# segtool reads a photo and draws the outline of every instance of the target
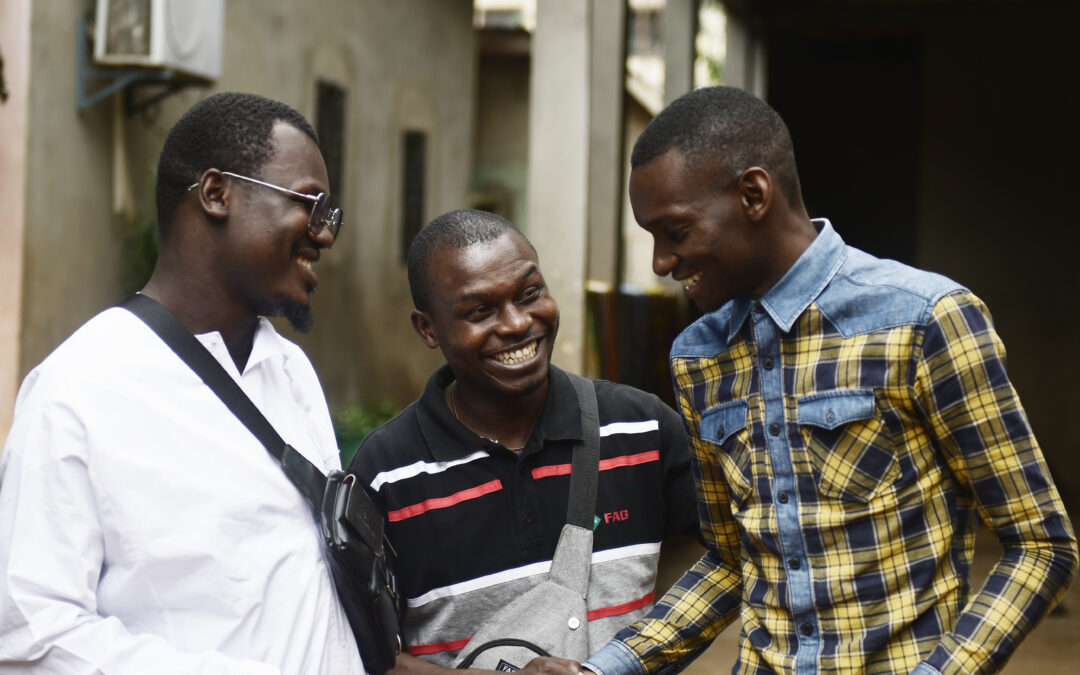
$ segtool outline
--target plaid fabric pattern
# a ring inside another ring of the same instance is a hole
[[[1059,600],[1076,568],[1076,541],[1059,496],[1006,371],[1004,350],[981,300],[959,288],[928,304],[925,316],[853,333],[812,300],[785,331],[758,303],[740,325],[737,311],[727,326],[714,326],[719,342],[726,329],[732,332],[717,354],[686,356],[673,349],[672,366],[680,407],[690,430],[701,525],[710,552],[663,597],[649,617],[617,636],[651,672],[665,672],[706,645],[726,625],[740,618],[740,657],[733,672],[908,673],[923,661],[945,674],[993,672],[1000,669],[1018,643]],[[968,592],[976,518],[981,518],[1001,540],[1005,551],[983,588]]]

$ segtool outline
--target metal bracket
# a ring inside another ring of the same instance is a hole
[[[154,104],[169,95],[189,86],[207,86],[202,82],[179,80],[173,71],[142,68],[98,67],[91,63],[92,44],[89,18],[85,15],[78,18],[76,34],[76,109],[81,112],[119,91],[125,91],[125,112],[129,116]],[[166,90],[137,101],[132,93],[136,86],[148,84],[164,85]],[[105,84],[91,92],[88,86],[88,80],[103,80]]]

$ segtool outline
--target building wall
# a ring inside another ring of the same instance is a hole
[[[401,248],[401,135],[405,129],[428,132],[425,219],[465,204],[471,163],[475,76],[475,57],[471,0],[309,0],[266,0],[262,2],[227,2],[222,76],[211,88],[188,88],[122,121],[120,133],[114,133],[115,109],[111,99],[79,113],[75,105],[75,23],[91,2],[33,3],[25,232],[25,268],[18,380],[88,317],[125,297],[121,271],[128,262],[121,241],[131,225],[112,212],[114,145],[124,139],[137,220],[153,220],[153,176],[160,147],[170,126],[194,102],[216,91],[243,90],[285,101],[314,121],[316,81],[322,77],[347,89],[343,188],[340,195],[346,218],[339,244],[319,263],[320,285],[313,302],[318,327],[311,335],[299,337],[283,324],[283,333],[305,346],[322,378],[333,411],[357,401],[388,396],[402,405],[416,395],[440,357],[422,347],[409,325],[410,302]]]
[[[669,277],[657,277],[652,269],[652,258],[653,240],[649,233],[637,225],[630,202],[628,190],[630,169],[629,158],[635,142],[647,125],[653,118],[653,114],[646,109],[631,96],[626,95],[624,131],[625,163],[621,196],[623,200],[622,219],[622,230],[624,257],[624,282],[637,288],[648,289],[660,285],[672,285]]]
[[[23,225],[24,247],[23,305],[20,330],[21,346],[19,379],[86,319],[121,298],[117,272],[122,256],[117,242],[123,231],[111,214],[111,147],[112,101],[106,101],[80,115],[75,106],[76,71],[75,48],[77,18],[90,3],[33,2],[32,7],[26,177],[26,211]]]
[[[0,434],[5,434],[10,424],[18,380],[23,279],[23,223],[25,214],[27,143],[29,101],[28,97],[31,9],[29,0],[11,0],[0,5],[0,57],[4,58],[0,75],[6,98],[0,101],[0,129],[4,129],[5,139],[0,145],[0,250],[4,251],[3,264],[0,268]]]
[[[499,213],[528,235],[527,208],[529,125],[530,60],[528,54],[490,52],[482,55],[479,60],[475,162],[473,178],[473,192],[477,207]]]

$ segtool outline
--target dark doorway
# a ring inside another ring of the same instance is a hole
[[[812,217],[828,217],[847,243],[879,256],[915,263],[919,200],[919,152],[922,85],[920,43],[916,38],[810,36],[781,34],[770,36],[768,55],[768,100],[788,124],[793,137],[806,206]]]

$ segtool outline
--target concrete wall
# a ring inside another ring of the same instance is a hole
[[[111,131],[113,108],[110,100],[80,114],[75,105],[76,68],[75,45],[77,19],[90,2],[33,2],[30,47],[29,120],[27,141],[24,275],[19,379],[87,318],[120,299],[118,270],[121,259],[119,240],[123,230],[111,214]]]
[[[527,214],[529,123],[530,60],[528,54],[493,51],[482,54],[479,60],[475,164],[473,171],[473,193],[478,207],[494,211],[505,217],[527,234],[529,230]],[[528,48],[529,34],[522,33],[518,39]]]
[[[0,100],[0,129],[4,130],[5,139],[0,145],[0,250],[4,251],[3,263],[0,267],[0,434],[5,434],[10,425],[20,365],[20,337],[23,279],[23,223],[25,215],[27,144],[29,101],[28,97],[31,9],[29,0],[11,0],[0,6],[0,55],[3,59],[2,81],[7,100]]]
[[[244,90],[283,100],[314,120],[316,80],[329,79],[347,90],[343,195],[346,224],[339,243],[320,263],[320,287],[313,302],[318,325],[312,335],[300,337],[284,326],[283,332],[306,347],[322,377],[333,410],[358,400],[388,396],[403,404],[415,396],[440,357],[424,348],[411,330],[407,316],[411,307],[400,247],[401,135],[405,129],[428,132],[426,218],[465,204],[471,163],[475,78],[475,54],[470,0],[332,0],[239,2],[226,3],[223,73],[211,89],[187,89],[122,122],[138,219],[153,219],[153,173],[159,149],[170,126],[192,103],[216,91]],[[112,213],[114,109],[111,99],[78,114],[75,104],[75,23],[91,2],[33,2],[28,142],[26,168],[25,267],[18,380],[87,318],[124,297],[120,271],[126,262],[120,242],[130,225]]]
[[[670,277],[657,277],[652,269],[652,257],[653,241],[650,234],[636,224],[629,198],[628,188],[630,171],[629,158],[634,144],[644,129],[653,118],[653,114],[647,110],[631,96],[626,96],[626,113],[624,126],[625,164],[623,172],[621,197],[623,201],[622,220],[622,229],[624,256],[624,282],[639,288],[650,288],[660,284],[670,284]]]
[[[528,186],[529,236],[542,262],[548,287],[560,306],[560,327],[552,358],[553,364],[579,374],[585,365],[585,297],[583,281],[586,277],[587,253],[586,229],[589,132],[589,65],[592,4],[571,0],[548,0],[538,5],[536,30],[533,35],[530,83]]]

